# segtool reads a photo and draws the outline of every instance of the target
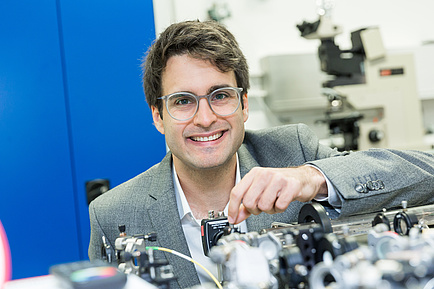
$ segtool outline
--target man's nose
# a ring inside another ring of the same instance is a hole
[[[194,117],[194,124],[197,125],[205,127],[209,127],[211,124],[217,120],[217,116],[212,110],[206,98],[203,98],[199,100],[197,113]]]

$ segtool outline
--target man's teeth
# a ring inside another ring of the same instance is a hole
[[[211,136],[205,137],[192,137],[192,140],[196,141],[201,142],[211,141],[219,138],[222,136],[222,133],[219,133]]]

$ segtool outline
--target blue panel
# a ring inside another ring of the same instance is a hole
[[[47,274],[49,265],[77,260],[79,256],[77,236],[77,225],[72,186],[70,154],[67,130],[67,124],[59,47],[58,31],[55,1],[29,1],[1,0],[0,5],[0,172],[1,189],[0,198],[0,218],[8,235],[12,255],[13,279]]]
[[[141,84],[140,60],[155,37],[152,0],[107,1],[97,0],[77,0],[75,1],[61,1],[62,29],[64,42],[66,63],[65,68],[68,84],[67,92],[71,111],[71,117],[76,187],[79,201],[79,205],[83,258],[87,258],[87,248],[89,241],[89,225],[88,212],[85,194],[85,181],[97,178],[108,178],[113,186],[125,181],[145,170],[162,159],[165,153],[164,137],[152,126],[151,114],[145,100]]]

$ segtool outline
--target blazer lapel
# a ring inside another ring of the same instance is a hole
[[[252,156],[244,145],[242,145],[237,151],[239,159],[240,171],[240,175],[242,179],[252,168],[260,166],[257,162]]]
[[[180,220],[175,195],[172,175],[171,162],[171,154],[169,153],[160,164],[160,168],[157,172],[156,176],[160,181],[153,187],[149,188],[150,193],[147,208],[149,219],[157,234],[157,241],[161,247],[177,251],[185,255],[190,256],[190,254]],[[187,288],[199,284],[199,280],[194,265],[190,262],[175,255],[165,252],[165,256],[172,266],[180,288]]]

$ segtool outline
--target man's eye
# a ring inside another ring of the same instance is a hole
[[[190,103],[190,100],[186,99],[178,99],[176,102],[177,105],[184,105]]]
[[[174,105],[179,106],[187,105],[193,103],[193,101],[191,97],[178,97],[173,101]]]
[[[215,94],[212,98],[212,100],[218,101],[219,100],[224,100],[224,99],[229,97],[229,95],[227,93],[222,92]]]

